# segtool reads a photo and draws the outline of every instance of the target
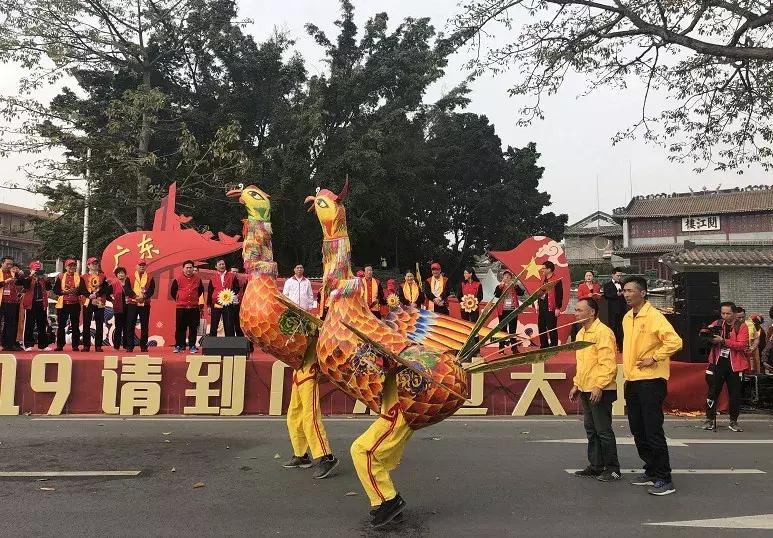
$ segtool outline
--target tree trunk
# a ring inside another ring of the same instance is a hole
[[[147,166],[144,165],[138,168],[137,179],[136,215],[135,230],[141,230],[145,229],[146,221],[146,215],[145,208],[148,202],[148,198],[149,178],[147,172]],[[142,123],[139,138],[139,157],[144,160],[148,155],[152,133],[151,128],[149,114],[146,107],[142,114]],[[143,73],[143,85],[147,91],[151,86],[151,78],[149,70],[145,69]]]

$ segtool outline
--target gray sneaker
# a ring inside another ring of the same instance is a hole
[[[716,422],[713,420],[705,420],[701,428],[704,430],[712,431],[716,430]]]
[[[323,479],[329,476],[334,469],[339,465],[339,461],[336,457],[332,455],[323,456],[315,466],[315,470],[312,478],[319,479]]]
[[[737,421],[731,421],[728,426],[728,427],[731,431],[738,432],[743,432],[744,430],[738,425]]]
[[[663,480],[658,479],[653,486],[648,488],[647,492],[652,495],[663,496],[671,494],[675,492],[675,488],[672,482],[667,482]]]
[[[283,464],[283,468],[308,468],[312,466],[311,460],[307,453],[302,456],[294,456],[289,460]]]
[[[645,474],[641,474],[634,478],[630,483],[637,486],[654,486],[656,479],[652,477]]]

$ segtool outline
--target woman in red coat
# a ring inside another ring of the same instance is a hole
[[[463,275],[464,279],[460,284],[458,288],[457,295],[460,303],[461,315],[462,319],[474,322],[478,320],[479,316],[480,303],[483,298],[483,291],[481,283],[473,268],[468,267],[464,269]]]
[[[591,298],[598,301],[601,297],[601,292],[600,285],[595,280],[593,271],[587,271],[584,276],[584,281],[578,286],[577,295],[578,300],[587,298]]]

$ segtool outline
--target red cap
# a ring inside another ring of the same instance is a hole
[[[87,265],[89,265],[93,263],[99,263],[99,262],[98,258],[94,257],[91,257],[87,259]]]
[[[35,261],[30,262],[29,267],[31,270],[35,270],[36,271],[42,269],[42,263],[39,261],[35,260]]]
[[[66,259],[64,263],[65,268],[66,267],[72,265],[77,265],[77,261],[74,259]]]
[[[435,262],[431,264],[431,268],[432,270],[436,269],[440,270],[441,269],[441,265],[437,262]]]
[[[144,266],[148,265],[146,264],[148,263],[144,260],[142,259],[137,262],[137,265]]]
[[[364,271],[360,270],[358,272],[357,270],[356,276],[359,278],[363,278],[365,275]]]

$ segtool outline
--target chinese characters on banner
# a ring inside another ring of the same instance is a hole
[[[147,416],[159,414],[162,408],[170,410],[168,399],[185,395],[180,405],[183,414],[196,415],[236,416],[244,413],[246,396],[246,357],[228,357],[189,355],[185,361],[187,365],[184,378],[165,379],[167,386],[184,384],[178,396],[163,393],[162,380],[164,375],[162,358],[143,355],[122,357],[106,356],[101,366],[102,388],[91,385],[73,385],[73,361],[67,354],[41,354],[33,357],[29,364],[29,387],[34,394],[53,394],[49,405],[46,397],[37,399],[44,407],[35,411],[55,416],[67,411],[66,406],[73,389],[95,391],[103,413],[127,416],[136,415]],[[565,411],[550,381],[567,379],[565,372],[545,372],[545,364],[534,364],[528,372],[511,372],[511,378],[526,381],[526,386],[512,410],[513,415],[524,416],[538,395],[553,415],[566,415]],[[17,359],[12,354],[0,354],[0,415],[19,415],[22,407],[16,396],[17,385],[26,385],[28,380],[18,377]],[[275,360],[268,383],[269,415],[282,415],[285,397],[285,382],[290,370],[284,363]],[[473,374],[470,380],[470,396],[466,404],[458,411],[458,415],[487,415],[490,409],[484,406],[484,374]],[[622,365],[618,367],[618,398],[613,409],[613,415],[624,415]],[[365,415],[368,411],[364,404],[356,403],[352,412]]]
[[[709,231],[720,230],[720,217],[715,215],[713,216],[698,216],[682,217],[682,231]]]

